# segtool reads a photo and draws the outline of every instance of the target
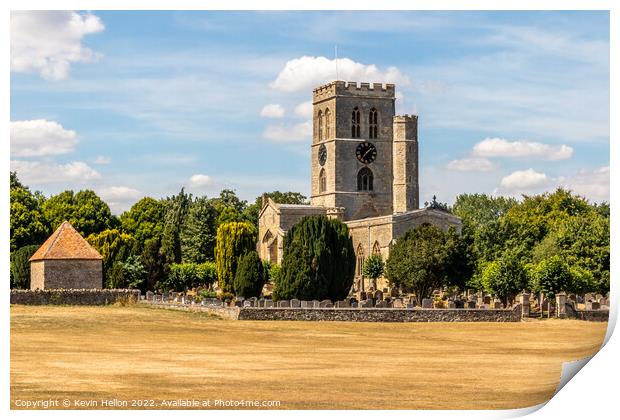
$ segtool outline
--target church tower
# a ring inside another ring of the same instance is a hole
[[[393,125],[393,131],[394,135],[393,146],[393,213],[401,213],[419,209],[418,159],[418,142],[417,127],[418,117],[414,115],[394,116]]]
[[[336,81],[313,90],[313,137],[311,155],[312,190],[311,205],[331,208],[340,207],[345,208],[343,216],[344,221],[393,214],[393,133],[395,109],[395,89],[393,84],[376,84]]]

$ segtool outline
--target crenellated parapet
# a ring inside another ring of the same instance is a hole
[[[320,86],[313,90],[313,102],[316,103],[335,96],[354,96],[378,98],[394,99],[395,95],[395,84],[369,83],[346,82],[342,81],[335,81],[328,84]]]

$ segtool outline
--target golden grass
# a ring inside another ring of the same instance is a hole
[[[595,353],[601,344],[608,324],[561,320],[550,320],[513,323],[375,323],[229,321],[198,314],[133,306],[119,307],[97,307],[11,306],[11,406],[15,408],[15,400],[68,399],[137,399],[170,400],[181,399],[212,400],[279,400],[284,409],[506,409],[530,406],[549,400],[558,384],[562,362],[579,359]]]

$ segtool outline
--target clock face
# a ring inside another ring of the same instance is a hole
[[[371,163],[375,160],[377,155],[377,151],[375,147],[372,143],[368,142],[363,142],[357,145],[356,152],[356,156],[359,161],[365,164]]]
[[[327,150],[325,145],[323,144],[320,145],[318,152],[318,157],[319,163],[322,167],[325,163],[327,158]]]

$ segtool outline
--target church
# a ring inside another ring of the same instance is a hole
[[[416,115],[395,116],[395,85],[335,81],[313,89],[313,134],[311,148],[311,200],[309,205],[297,205],[279,204],[268,198],[264,202],[259,216],[258,253],[262,259],[280,264],[283,256],[283,239],[287,231],[305,216],[320,215],[339,219],[348,226],[357,258],[354,291],[365,291],[371,287],[381,289],[388,287],[384,279],[380,279],[378,285],[372,285],[362,274],[363,261],[370,255],[379,254],[386,260],[395,241],[408,230],[426,223],[438,226],[445,230],[454,227],[460,232],[461,222],[459,218],[434,206],[419,209],[418,119]]]

